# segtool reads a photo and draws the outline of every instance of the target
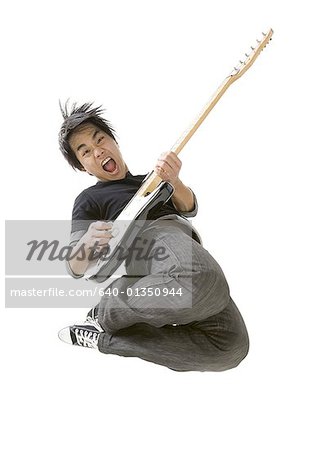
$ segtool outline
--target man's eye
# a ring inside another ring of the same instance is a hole
[[[104,136],[100,136],[102,137],[99,137],[97,143],[99,144],[104,138]]]
[[[89,153],[89,149],[86,149],[83,153],[82,155],[84,156]]]

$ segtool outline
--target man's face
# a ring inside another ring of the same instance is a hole
[[[85,123],[77,128],[71,135],[69,139],[69,143],[78,160],[87,172],[95,176],[102,181],[106,181],[119,180],[125,178],[128,169],[123,159],[117,144],[112,138],[96,126],[90,123]]]

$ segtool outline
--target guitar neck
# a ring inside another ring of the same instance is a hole
[[[197,130],[228,88],[232,82],[231,76],[228,76],[219,87],[212,97],[205,106],[196,119],[186,130],[175,143],[170,150],[177,154],[181,151]],[[162,180],[154,171],[151,176],[143,183],[136,195],[140,195],[144,196],[153,191],[162,181]]]
[[[173,146],[170,150],[177,154],[181,153],[180,152],[197,130],[217,103],[228,88],[232,82],[230,75],[223,82],[208,102],[204,107],[198,116],[195,120],[180,137]]]

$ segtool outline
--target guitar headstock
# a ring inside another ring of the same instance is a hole
[[[257,43],[255,47],[251,46],[251,50],[249,54],[245,53],[246,59],[243,61],[240,60],[238,65],[234,69],[230,75],[230,78],[234,81],[239,78],[249,69],[261,52],[269,42],[272,39],[273,31],[271,28],[267,33],[262,33],[262,39],[256,41]]]

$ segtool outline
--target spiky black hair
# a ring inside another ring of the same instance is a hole
[[[69,110],[68,99],[63,108],[60,101],[59,104],[64,121],[59,132],[59,148],[65,158],[74,169],[83,170],[83,167],[77,158],[70,146],[69,141],[70,136],[75,130],[78,127],[84,123],[88,122],[93,124],[99,128],[117,142],[115,135],[115,131],[108,121],[101,116],[104,109],[100,106],[92,108],[93,103],[85,103],[79,106],[74,102]]]

